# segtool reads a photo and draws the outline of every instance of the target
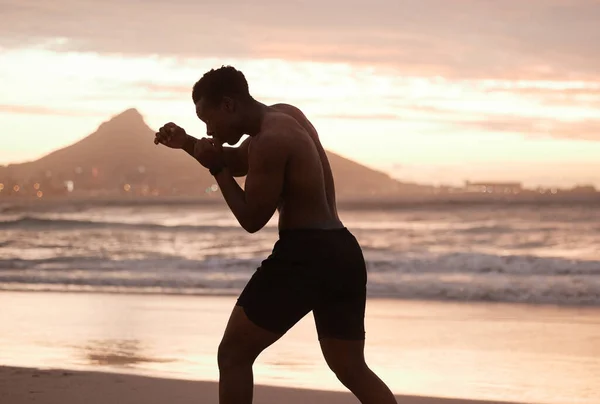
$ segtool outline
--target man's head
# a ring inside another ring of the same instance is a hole
[[[244,113],[254,100],[249,93],[248,84],[242,72],[230,66],[224,66],[217,69],[213,69],[206,73],[193,87],[192,98],[196,108],[196,114],[207,126],[208,134],[222,143],[236,144],[244,134],[245,117]]]

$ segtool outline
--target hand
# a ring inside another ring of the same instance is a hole
[[[207,138],[201,138],[196,141],[194,152],[194,156],[202,165],[210,170],[220,168],[225,166],[225,160],[222,145],[213,139]]]
[[[157,132],[155,136],[154,142],[157,146],[160,143],[170,148],[179,149],[183,148],[185,142],[188,136],[184,129],[171,122],[166,124]]]

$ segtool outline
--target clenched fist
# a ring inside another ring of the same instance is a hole
[[[158,145],[160,143],[168,147],[176,149],[182,149],[188,136],[184,129],[175,124],[171,122],[161,127],[155,136],[154,143]]]

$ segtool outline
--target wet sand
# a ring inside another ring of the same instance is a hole
[[[38,403],[47,404],[136,404],[140,403],[149,404],[218,404],[217,383],[213,382],[187,381],[118,374],[20,368],[0,367],[0,403],[12,404]],[[258,404],[354,404],[359,402],[349,393],[263,386],[256,386],[254,402]],[[397,396],[398,404],[491,404],[500,402],[445,399],[422,397]]]
[[[146,386],[163,386],[148,399],[174,397],[180,389],[191,392],[181,398],[209,396],[218,377],[216,351],[235,298],[212,296],[113,295],[91,293],[0,292],[0,366],[35,369],[66,369],[70,371],[96,372],[63,377],[60,372],[43,372],[3,370],[2,393],[20,394],[18,400],[35,398],[37,402],[84,402],[89,394],[120,396],[124,390],[145,394]],[[407,396],[489,401],[546,404],[600,404],[600,392],[597,387],[600,377],[600,309],[594,308],[475,303],[432,302],[370,299],[367,304],[367,338],[365,354],[369,365],[390,387],[394,393]],[[260,388],[265,392],[299,389],[345,392],[344,388],[328,368],[321,354],[312,316],[308,315],[280,340],[260,355],[254,367],[256,384],[284,389]],[[62,401],[60,394],[80,394],[81,401]],[[0,397],[0,404],[19,404],[16,398],[6,401]],[[143,397],[135,402],[149,402]]]

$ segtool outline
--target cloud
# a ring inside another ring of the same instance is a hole
[[[145,90],[157,93],[183,94],[189,95],[191,98],[192,89],[192,85],[176,85],[155,83],[145,82],[134,83],[134,85]]]
[[[351,120],[377,120],[379,121],[386,120],[394,121],[402,119],[402,116],[398,114],[329,114],[323,113],[325,114],[315,114],[320,118],[330,119]]]
[[[530,117],[500,116],[489,115],[477,120],[458,120],[453,124],[459,128],[467,128],[486,132],[507,133],[514,133],[521,134],[527,137],[548,137],[564,139],[594,141],[600,141],[600,119],[590,119],[575,121],[567,121],[554,119]]]
[[[527,87],[505,88],[496,88],[485,90],[489,93],[508,93],[522,95],[530,95],[543,97],[550,96],[587,96],[600,97],[600,85],[595,83],[588,83],[588,87],[575,87],[553,88]]]
[[[482,91],[493,96],[503,95],[525,99],[529,99],[542,105],[588,108],[600,109],[600,82],[558,82],[542,83],[529,82],[521,83],[504,82],[500,85],[495,85],[489,86],[483,85]]]
[[[65,116],[73,117],[78,116],[101,116],[100,112],[78,110],[58,109],[43,106],[29,105],[14,105],[0,104],[0,113],[35,115],[42,115]]]
[[[327,78],[327,83],[318,84],[312,81],[304,86],[307,91],[289,101],[297,105],[310,105],[311,109],[305,111],[314,119],[364,123],[385,121],[390,124],[389,128],[404,132],[416,130],[421,133],[454,135],[464,133],[496,134],[500,133],[515,134],[528,137],[600,141],[600,119],[593,119],[597,112],[589,105],[590,101],[600,102],[600,85],[583,82],[486,81],[466,80],[453,82],[427,81],[405,78],[401,79],[381,78],[385,92],[380,95],[372,81],[373,77],[350,73],[354,77],[347,86],[357,88],[358,96],[340,97],[337,90],[345,84],[336,79],[334,72],[326,69],[322,72]],[[152,93],[149,98],[162,97],[188,101],[192,85],[182,85],[175,82],[167,83],[139,81],[132,86]],[[299,71],[280,70],[273,65],[269,79],[275,88],[286,88],[283,79],[288,74],[294,77]],[[267,104],[281,102],[279,98],[259,95],[259,99]],[[318,99],[319,90],[325,96]],[[581,97],[589,101],[586,105]]]
[[[347,0],[282,2],[273,0],[206,2],[142,0],[120,1],[65,0],[48,3],[31,0],[0,0],[4,23],[0,27],[0,47],[18,47],[36,45],[58,50],[83,51],[129,55],[157,55],[182,57],[253,58],[280,58],[290,60],[336,61],[389,67],[404,75],[437,75],[460,78],[487,78],[491,77],[571,80],[575,79],[600,80],[600,9],[596,0],[504,0],[500,2],[481,0],[464,0],[452,2],[445,0],[375,0],[369,1]]]

